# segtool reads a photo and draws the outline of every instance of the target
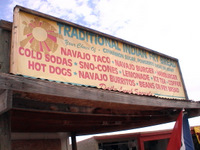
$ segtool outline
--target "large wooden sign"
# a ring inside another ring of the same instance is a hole
[[[12,43],[11,68],[10,72],[16,74],[57,81],[61,82],[95,87],[110,90],[118,91],[135,94],[142,95],[156,96],[170,98],[185,99],[186,96],[177,59],[172,58],[155,52],[134,44],[122,40],[93,30],[70,23],[50,16],[26,9],[21,9],[21,7],[16,7],[14,14],[13,36]]]

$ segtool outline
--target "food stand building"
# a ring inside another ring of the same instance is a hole
[[[39,149],[50,149],[48,146],[56,144],[58,149],[66,150],[66,139],[69,134],[72,138],[72,149],[77,150],[75,135],[82,135],[130,129],[174,121],[183,107],[188,113],[189,117],[198,116],[200,113],[200,103],[188,100],[187,93],[184,84],[179,65],[178,60],[174,58],[112,36],[87,28],[44,14],[20,6],[16,6],[14,10],[14,21],[11,23],[1,20],[0,25],[0,87],[1,91],[0,98],[0,150],[6,150],[17,149],[16,145],[21,145],[18,149],[26,149],[27,144],[32,149],[31,145],[40,145]],[[28,142],[24,140],[16,142],[20,135],[32,140]],[[34,138],[42,140],[33,140]]]
[[[122,134],[118,134],[99,136],[94,136],[85,140],[78,142],[77,146],[79,150],[107,150],[114,149],[119,150],[117,149],[124,150],[163,150],[167,149],[167,147],[170,137],[172,130],[157,130],[159,131],[143,132],[132,133]],[[200,144],[199,144],[195,135],[194,129],[192,126],[191,131],[191,132],[194,144],[195,150],[197,150],[200,148]]]

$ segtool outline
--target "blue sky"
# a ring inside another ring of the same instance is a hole
[[[45,13],[57,17],[109,34],[120,38],[143,46],[159,52],[179,59],[179,61],[189,98],[193,100],[199,101],[200,97],[199,93],[200,89],[200,71],[199,67],[200,53],[200,8],[199,10],[200,0],[194,0],[190,1],[186,0],[123,0],[11,0],[0,0],[0,19],[12,21],[12,13],[14,5],[19,5]]]
[[[198,18],[200,18],[199,0],[194,0],[190,1],[184,0],[169,0],[165,1],[155,0],[148,1],[148,0],[104,0],[55,0],[11,0],[0,0],[0,10],[0,19],[12,21],[13,13],[13,9],[15,5],[19,5],[45,13],[54,16],[106,33],[143,46],[179,59],[182,72],[190,100],[200,100],[199,92],[200,86],[200,72],[198,64],[200,47],[199,43],[200,29],[200,22]]]

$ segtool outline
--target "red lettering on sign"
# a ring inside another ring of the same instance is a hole
[[[40,60],[42,59],[42,53],[33,51],[34,50],[26,49],[22,48],[24,47],[20,47],[18,51],[20,55],[28,57],[33,59]]]
[[[46,64],[36,62],[32,61],[29,60],[28,63],[28,69],[39,71],[45,72]]]
[[[71,69],[69,69],[57,67],[50,65],[49,66],[49,73],[54,74],[66,76],[72,76]]]
[[[139,86],[143,88],[148,88],[155,89],[155,87],[154,83],[149,82],[139,81]]]

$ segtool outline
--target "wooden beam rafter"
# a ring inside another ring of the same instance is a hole
[[[4,113],[5,112],[6,112],[12,108],[12,91],[8,90],[0,89],[0,115]]]
[[[4,89],[8,89],[16,91],[21,91],[29,93],[36,93],[45,95],[49,95],[67,98],[86,100],[101,102],[114,103],[122,104],[135,105],[151,107],[168,108],[186,108],[199,109],[200,107],[200,103],[186,100],[182,100],[166,99],[161,98],[137,95],[131,94],[127,94],[123,93],[104,90],[93,88],[75,86],[71,85],[67,85],[60,83],[55,83],[48,81],[44,81],[39,79],[35,79],[27,78],[21,76],[11,75],[3,73],[0,73],[0,88]]]

